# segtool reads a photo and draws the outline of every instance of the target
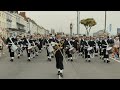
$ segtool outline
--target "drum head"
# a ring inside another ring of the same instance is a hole
[[[90,47],[89,46],[88,51],[92,50],[92,47]]]
[[[70,51],[74,49],[75,48],[73,47],[68,50]]]
[[[51,42],[51,45],[54,46],[55,46],[55,42]]]
[[[28,49],[32,49],[32,46],[31,46],[29,47],[28,48]]]
[[[108,47],[107,49],[108,51],[112,49],[112,47]]]

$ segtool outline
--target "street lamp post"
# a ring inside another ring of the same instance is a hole
[[[70,36],[72,36],[72,34],[73,24],[71,22],[70,27]]]
[[[106,33],[106,23],[107,15],[107,11],[105,11],[105,24],[104,33]]]
[[[80,18],[80,13],[81,12],[77,11],[77,33],[79,36],[80,32],[79,34],[80,30],[80,26],[79,22]]]

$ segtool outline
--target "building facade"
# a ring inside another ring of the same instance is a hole
[[[38,25],[35,21],[27,17],[25,12],[22,12],[18,13],[18,11],[0,11],[0,34],[3,35],[1,36],[6,38],[9,37],[10,32],[11,34],[12,32],[14,36],[19,35],[19,34],[24,35],[28,33],[32,35],[32,34],[36,34],[47,35],[49,34],[49,30],[47,30],[43,27]]]
[[[6,18],[6,13],[4,11],[0,11],[0,33],[2,37],[6,38],[7,36],[6,23],[7,25]]]

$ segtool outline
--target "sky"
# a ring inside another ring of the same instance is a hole
[[[38,25],[42,26],[47,29],[49,30],[54,29],[55,29],[56,32],[59,32],[70,33],[70,24],[72,21],[73,25],[73,33],[77,34],[77,12],[75,11],[25,11],[27,16],[34,20]],[[80,20],[88,18],[94,18],[97,23],[97,25],[93,27],[92,28],[90,34],[91,35],[95,32],[100,31],[98,30],[102,30],[104,29],[105,19],[105,12],[103,11],[80,11]],[[117,28],[120,28],[120,11],[107,11],[107,30],[113,35],[117,34]],[[84,26],[80,24],[80,34],[82,34],[86,33],[85,27]],[[112,24],[112,31],[110,32],[109,29],[109,25]]]

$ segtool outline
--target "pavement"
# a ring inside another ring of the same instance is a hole
[[[33,59],[31,59],[31,62],[28,62],[27,59],[26,52],[24,52],[24,56],[23,56],[19,59],[18,60],[16,56],[14,62],[10,62],[9,53],[8,54],[7,49],[5,49],[5,55],[3,55],[0,59],[0,79],[58,79],[56,67],[56,64],[55,59],[51,59],[53,60],[51,62],[47,61],[46,50],[44,49],[39,55],[39,56]],[[64,74],[64,78],[62,79],[120,79],[120,63],[118,59],[118,61],[111,59],[109,64],[103,62],[103,60],[100,60],[99,57],[96,57],[91,60],[93,61],[89,63],[84,60],[81,56],[75,57],[78,59],[74,59],[74,62],[67,61],[67,63],[64,62],[64,69],[65,67]]]

